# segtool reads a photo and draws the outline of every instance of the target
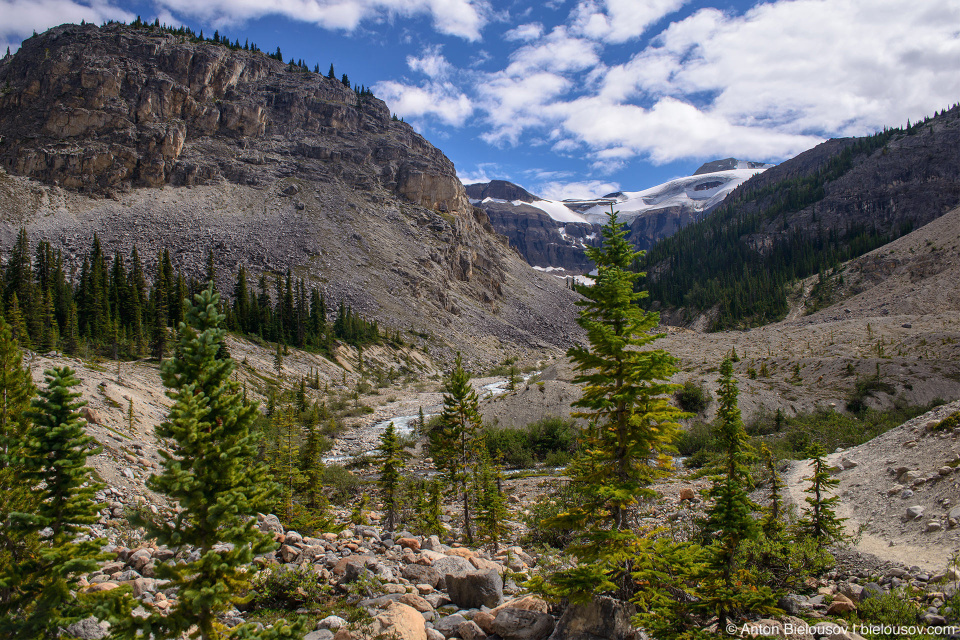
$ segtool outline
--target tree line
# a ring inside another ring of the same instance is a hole
[[[896,128],[849,141],[844,148],[809,175],[788,178],[760,187],[754,187],[748,182],[734,190],[716,211],[655,244],[647,253],[636,260],[633,270],[648,273],[646,309],[655,303],[665,307],[685,307],[697,313],[719,308],[713,330],[758,325],[782,319],[788,311],[787,296],[789,285],[798,279],[829,270],[848,260],[870,251],[912,230],[908,222],[890,230],[868,225],[850,225],[842,229],[788,229],[783,217],[802,210],[824,199],[826,186],[846,174],[854,165],[855,159],[884,147],[891,138],[913,131],[909,126],[907,130]],[[749,241],[763,235],[769,236],[771,244],[760,249]]]
[[[21,230],[0,275],[4,312],[15,340],[24,348],[45,352],[59,349],[70,355],[93,352],[120,358],[138,358],[148,354],[160,359],[168,355],[175,338],[175,330],[185,318],[185,301],[204,289],[199,280],[174,267],[168,248],[158,252],[152,274],[147,272],[135,244],[127,258],[118,251],[110,258],[95,235],[75,278],[70,277],[60,249],[54,250],[49,241],[40,240],[32,251],[26,230]],[[367,320],[342,300],[331,315],[323,292],[291,274],[275,275],[272,284],[265,272],[260,275],[256,289],[251,289],[246,269],[240,265],[231,300],[219,302],[228,329],[250,337],[329,353],[337,341],[357,346],[380,342],[382,338],[377,320]],[[216,270],[212,251],[208,256],[204,282],[215,282]]]

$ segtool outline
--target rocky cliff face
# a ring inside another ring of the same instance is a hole
[[[379,185],[417,204],[439,210],[470,212],[470,206],[451,162],[404,123],[392,120],[385,103],[373,97],[361,97],[337,80],[297,70],[257,52],[235,51],[215,44],[118,25],[104,27],[65,25],[25,41],[19,53],[0,63],[0,161],[7,171],[84,192],[107,193],[142,186],[211,184],[223,180],[238,184],[261,185],[284,175],[323,180],[335,177],[365,190]]]
[[[325,292],[329,301],[344,300],[391,331],[398,329],[428,341],[432,353],[443,355],[462,349],[468,361],[490,362],[521,348],[565,347],[580,337],[573,297],[556,279],[531,270],[493,230],[485,214],[470,203],[450,161],[403,122],[393,121],[384,103],[317,74],[295,71],[264,55],[120,25],[103,27],[66,25],[27,40],[19,52],[0,63],[0,247],[8,248],[22,225],[34,241],[44,238],[63,251],[67,269],[77,269],[95,233],[108,253],[127,255],[135,243],[149,271],[159,248],[168,247],[176,264],[199,277],[209,250],[217,257],[220,291],[230,291],[240,263],[253,275],[292,272]]]

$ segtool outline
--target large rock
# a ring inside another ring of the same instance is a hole
[[[445,576],[447,591],[453,603],[463,608],[495,607],[502,602],[503,594],[503,582],[499,573],[495,570],[490,570],[483,572],[475,572],[460,576],[449,574]]]
[[[557,623],[556,628],[550,636],[550,640],[634,640],[636,634],[630,620],[636,612],[635,606],[630,603],[601,595],[586,605],[570,605]]]
[[[106,637],[109,633],[109,623],[99,621],[92,616],[67,626],[64,630],[70,636],[82,640],[99,640]]]
[[[461,577],[475,570],[473,566],[467,559],[456,556],[445,556],[438,559],[433,563],[433,567],[443,579],[449,576]]]
[[[456,637],[462,624],[467,621],[463,615],[459,614],[453,614],[439,619],[434,623],[433,628],[442,634],[446,638]]]
[[[442,576],[439,571],[434,567],[415,564],[404,565],[401,571],[402,577],[415,584],[428,584],[435,589]]]
[[[427,640],[423,616],[415,609],[407,605],[397,602],[393,602],[381,613],[376,617],[374,622],[371,626],[371,631],[374,637],[380,636],[393,638],[397,640]]]
[[[502,608],[497,614],[492,626],[493,631],[505,640],[542,640],[548,637],[553,632],[555,624],[552,615],[529,610],[510,608]]]

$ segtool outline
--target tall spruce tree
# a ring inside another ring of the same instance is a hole
[[[479,397],[469,383],[470,375],[463,367],[462,356],[458,351],[453,370],[444,387],[443,406],[437,427],[431,432],[431,443],[439,469],[444,472],[448,485],[462,502],[463,529],[467,542],[473,542],[473,525],[471,513],[472,495],[469,479],[469,470],[474,460],[474,441],[482,425],[482,420],[479,410]]]
[[[276,486],[268,477],[266,466],[258,460],[257,443],[250,430],[258,412],[255,405],[245,401],[239,384],[230,377],[235,367],[233,360],[215,358],[226,335],[221,326],[224,317],[216,310],[220,297],[209,288],[186,303],[186,321],[180,325],[178,356],[163,363],[161,376],[173,403],[166,421],[156,427],[158,437],[172,441],[170,450],[163,453],[162,472],[149,478],[148,487],[176,501],[181,508],[172,521],[161,520],[143,523],[160,544],[197,549],[198,560],[184,564],[158,566],[157,575],[179,590],[178,604],[165,616],[154,615],[148,629],[162,638],[178,638],[189,630],[192,637],[210,640],[228,637],[216,617],[240,600],[240,592],[248,586],[250,575],[245,569],[255,556],[274,549],[274,542],[256,528],[256,512],[272,504]],[[303,636],[302,624],[291,626],[282,622],[258,633],[252,625],[243,625],[242,631],[232,631],[230,636],[249,638],[291,638]]]
[[[15,639],[56,637],[58,629],[89,615],[92,603],[75,599],[70,595],[82,574],[97,569],[103,539],[76,540],[98,517],[98,506],[94,499],[95,492],[105,486],[93,480],[92,469],[85,464],[87,455],[99,453],[100,449],[89,449],[95,440],[85,434],[84,424],[77,410],[86,403],[76,401],[80,394],[70,389],[79,383],[69,366],[45,371],[46,385],[32,403],[33,408],[29,413],[32,423],[24,437],[19,453],[22,458],[21,480],[37,492],[37,506],[31,513],[19,512],[9,515],[10,526],[24,536],[38,536],[41,530],[49,528],[49,534],[40,538],[39,553],[0,569],[0,589],[8,591],[9,597],[0,607],[0,635]]]
[[[500,543],[509,535],[510,529],[507,522],[508,514],[506,503],[506,498],[502,489],[503,478],[500,466],[492,461],[487,445],[482,437],[477,445],[479,461],[474,468],[474,491],[476,498],[477,525],[479,539],[491,545],[495,551],[499,551]]]
[[[35,390],[29,371],[22,365],[22,354],[7,324],[0,317],[0,567],[15,567],[30,555],[36,555],[39,543],[39,536],[26,534],[13,528],[10,515],[15,512],[33,513],[37,504],[36,496],[23,477],[23,457],[20,453],[25,434],[30,424],[27,412]],[[12,598],[16,584],[0,584],[0,612]]]
[[[400,489],[402,477],[402,470],[405,465],[406,455],[395,426],[392,420],[386,428],[380,438],[379,454],[376,460],[380,473],[378,484],[381,490],[384,509],[386,512],[385,531],[394,531],[398,524],[398,517],[400,510]]]
[[[715,477],[708,495],[712,500],[704,527],[706,537],[713,539],[706,575],[701,581],[701,607],[718,617],[718,628],[725,629],[733,612],[771,610],[773,596],[769,588],[756,586],[748,571],[736,564],[743,543],[757,537],[757,526],[752,514],[758,507],[748,496],[747,491],[752,485],[749,467],[752,455],[738,405],[739,390],[734,375],[731,358],[725,358],[720,365],[719,404],[714,432],[721,451],[721,475]]]
[[[576,285],[576,289],[583,297],[578,323],[586,330],[589,346],[578,346],[567,351],[578,373],[574,381],[585,384],[582,396],[574,405],[582,410],[577,414],[591,425],[581,439],[580,454],[567,470],[574,484],[583,492],[583,502],[549,521],[550,525],[577,532],[576,540],[566,551],[580,562],[572,569],[558,571],[549,577],[546,591],[581,603],[600,593],[612,593],[628,599],[635,589],[630,574],[639,538],[630,526],[629,511],[641,500],[656,495],[648,485],[669,472],[671,444],[684,413],[669,404],[670,395],[676,388],[668,379],[677,370],[675,359],[663,350],[646,348],[663,334],[650,333],[658,324],[659,314],[643,311],[637,304],[646,293],[634,291],[634,284],[641,275],[630,270],[639,253],[625,240],[625,230],[614,211],[603,229],[603,245],[586,251],[598,268],[593,286]]]

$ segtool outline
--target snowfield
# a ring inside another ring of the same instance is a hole
[[[756,168],[740,168],[675,179],[642,191],[630,192],[620,192],[609,198],[599,198],[595,200],[569,201],[565,202],[546,200],[541,200],[530,203],[513,202],[514,205],[524,204],[541,210],[558,222],[582,222],[604,224],[609,217],[611,201],[615,201],[614,209],[620,212],[621,220],[629,221],[646,212],[672,207],[682,207],[700,212],[721,202],[727,194],[754,175],[763,171],[768,167]]]

